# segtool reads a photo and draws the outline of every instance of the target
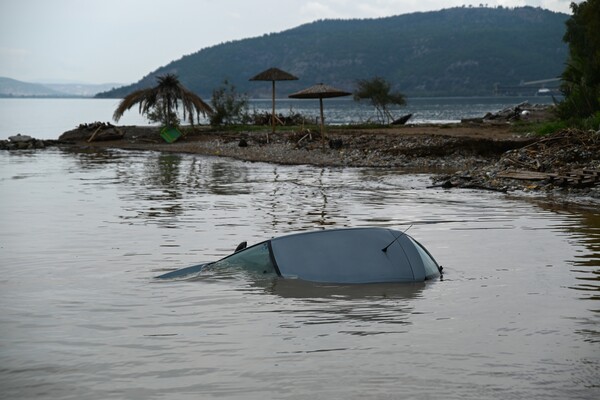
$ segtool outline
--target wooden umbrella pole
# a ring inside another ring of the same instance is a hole
[[[273,80],[272,83],[272,132],[274,135],[275,131],[275,80]]]
[[[321,97],[319,98],[320,104],[320,108],[321,126],[321,131],[322,145],[324,148],[325,143],[324,132],[324,122],[323,103],[323,98]]]

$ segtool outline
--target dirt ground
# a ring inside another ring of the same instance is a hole
[[[243,160],[291,164],[310,164],[324,166],[438,168],[453,168],[479,164],[492,157],[498,157],[502,152],[519,147],[531,142],[532,138],[516,134],[508,124],[469,123],[444,125],[419,125],[379,128],[327,127],[325,141],[318,130],[279,131],[271,135],[268,127],[263,130],[248,132],[218,131],[205,127],[196,128],[174,143],[166,143],[159,135],[158,128],[125,126],[117,128],[123,137],[117,140],[88,141],[92,134],[91,130],[78,129],[64,133],[60,139],[70,141],[79,146],[95,148],[113,147],[117,148],[187,153],[230,157]]]

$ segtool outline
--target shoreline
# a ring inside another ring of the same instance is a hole
[[[535,139],[514,134],[506,125],[453,124],[449,125],[416,125],[385,128],[341,127],[328,127],[326,135],[326,142],[322,142],[318,131],[308,129],[277,132],[273,135],[268,128],[258,131],[244,131],[216,130],[205,127],[188,128],[186,135],[173,143],[166,143],[159,135],[159,127],[122,126],[111,128],[121,136],[116,140],[114,132],[108,134],[107,140],[89,140],[92,134],[89,129],[76,129],[64,133],[59,140],[81,148],[111,148],[197,154],[226,157],[247,161],[295,165],[303,164],[332,167],[417,168],[430,168],[449,171],[469,165],[484,165],[506,151],[532,143]]]
[[[59,145],[75,149],[115,149],[182,153],[234,158],[239,160],[290,165],[312,165],[324,167],[346,167],[393,168],[403,172],[420,172],[432,174],[432,186],[447,189],[455,188],[489,190],[507,193],[533,193],[567,202],[600,204],[600,132],[568,130],[544,137],[515,133],[512,125],[505,121],[482,122],[470,121],[457,124],[433,125],[411,125],[380,127],[328,126],[326,133],[326,141],[322,142],[318,130],[283,128],[271,135],[269,126],[259,130],[239,131],[202,126],[182,128],[187,133],[172,144],[161,139],[159,127],[125,126],[114,126],[110,124],[82,124],[79,128],[63,133],[57,141],[49,141],[48,145]]]

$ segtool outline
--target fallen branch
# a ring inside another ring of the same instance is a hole
[[[97,128],[90,137],[87,141],[89,143],[93,141],[96,135],[103,127],[102,125],[101,125],[97,127]]]

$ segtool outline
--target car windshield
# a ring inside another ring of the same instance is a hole
[[[251,271],[258,272],[263,274],[276,273],[274,266],[271,259],[270,250],[268,240],[235,253],[211,264],[211,268],[230,267],[236,267]]]
[[[429,252],[417,241],[411,237],[407,236],[415,243],[415,246],[422,260],[424,266],[426,278],[431,278],[439,275],[440,273],[439,267],[437,263],[433,258]]]

